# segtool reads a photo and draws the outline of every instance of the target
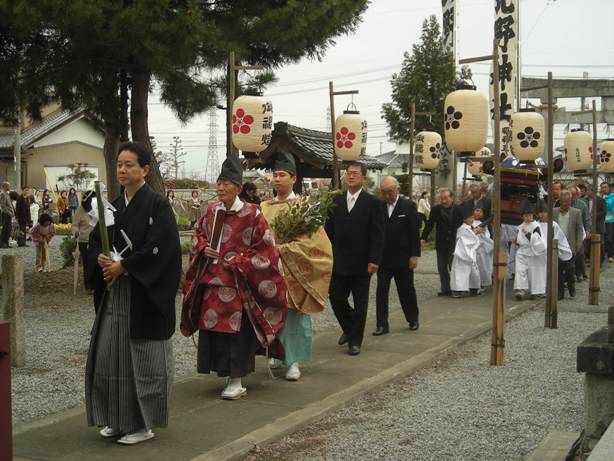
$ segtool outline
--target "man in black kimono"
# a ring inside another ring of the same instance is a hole
[[[181,273],[181,253],[178,233],[173,212],[165,197],[153,191],[145,182],[151,160],[151,153],[140,143],[126,143],[120,147],[117,159],[117,177],[124,190],[104,214],[111,246],[111,255],[102,253],[100,226],[90,234],[89,257],[94,259],[96,270],[93,276],[97,287],[95,296],[97,312],[92,334],[86,372],[86,405],[88,425],[103,427],[99,434],[104,438],[120,437],[118,443],[129,445],[140,443],[153,437],[152,427],[165,427],[168,422],[168,403],[174,372],[174,362],[171,338],[175,329],[175,300]]]
[[[381,260],[384,243],[384,217],[380,200],[362,189],[367,178],[365,165],[355,162],[348,165],[345,179],[349,190],[334,197],[335,208],[324,226],[333,247],[333,272],[329,291],[331,305],[343,332],[338,341],[339,345],[348,344],[349,355],[359,355],[362,343],[368,307],[370,276],[377,271]],[[352,308],[348,302],[349,293],[353,295],[354,307]]]

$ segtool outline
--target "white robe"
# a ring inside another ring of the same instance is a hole
[[[517,233],[517,226],[512,225],[508,224],[501,224],[501,239],[500,246],[501,250],[506,256],[506,268],[510,276],[515,273],[515,263],[516,247],[514,243],[510,244],[512,237],[516,237]]]
[[[480,245],[480,239],[468,224],[463,223],[457,231],[456,243],[450,276],[451,291],[469,291],[469,289],[480,289],[480,275],[477,263],[477,250]]]
[[[529,265],[529,278],[531,281],[531,294],[545,294],[547,283],[547,223],[539,222],[538,224],[541,231],[541,238],[543,242],[543,246],[544,250],[530,258]],[[572,257],[572,253],[566,238],[558,223],[553,222],[554,238],[558,239],[558,258],[564,261],[568,261]]]
[[[539,223],[535,222],[523,223],[518,226],[515,272],[514,289],[529,291],[533,295],[544,294],[546,285],[546,275],[545,270],[541,270],[540,266],[541,260],[546,253],[546,243],[541,232]],[[529,239],[525,234],[530,233]]]
[[[482,287],[492,285],[493,259],[494,244],[487,226],[484,226],[484,232],[478,235],[480,242],[477,252],[477,263],[479,271],[481,284]],[[473,225],[474,228],[478,227],[482,221],[476,220]]]

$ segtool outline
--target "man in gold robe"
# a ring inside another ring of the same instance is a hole
[[[288,316],[280,337],[285,351],[285,361],[270,360],[274,368],[281,363],[287,367],[285,378],[291,381],[297,381],[301,377],[300,364],[311,360],[312,332],[312,322],[311,315],[322,311],[326,303],[333,265],[331,244],[323,228],[321,226],[314,235],[300,237],[291,241],[279,241],[276,235],[276,244],[283,265],[284,277],[288,290]],[[276,195],[274,199],[261,203],[262,212],[268,224],[272,225],[278,215],[287,212],[295,202],[302,199],[294,194],[293,187],[296,181],[296,164],[291,154],[278,154],[274,161],[272,182]]]

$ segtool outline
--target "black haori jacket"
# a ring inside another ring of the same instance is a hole
[[[134,249],[124,252],[122,263],[128,273],[131,284],[130,333],[132,339],[149,339],[162,340],[170,338],[175,330],[175,300],[181,275],[181,248],[174,214],[168,201],[145,184],[133,197],[126,207],[124,194],[111,203],[116,209],[114,226],[108,227],[110,244],[120,252],[126,247],[126,242],[120,232],[122,228],[132,243]],[[104,301],[105,283],[97,259],[102,250],[98,224],[90,236],[88,254],[93,270],[90,275],[95,283],[96,288],[94,298],[96,311]]]

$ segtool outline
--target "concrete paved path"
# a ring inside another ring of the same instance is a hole
[[[409,331],[397,305],[391,317],[392,333],[378,338],[371,336],[375,325],[368,323],[362,353],[356,357],[347,356],[345,347],[337,346],[338,333],[329,332],[317,336],[314,342],[313,361],[302,368],[303,376],[299,382],[286,382],[283,378],[272,380],[267,374],[264,358],[258,358],[257,371],[245,380],[249,395],[238,401],[223,401],[218,397],[223,385],[222,379],[212,376],[191,376],[175,383],[172,400],[170,425],[167,429],[156,429],[156,438],[137,446],[127,447],[99,437],[97,429],[87,427],[82,407],[16,429],[14,440],[14,453],[17,460],[109,461],[116,460],[178,461],[189,460],[216,460],[240,458],[253,447],[295,430],[306,423],[364,393],[427,365],[455,346],[489,330],[491,323],[492,297],[488,294],[464,299],[438,298],[421,301],[420,329],[416,332]],[[515,315],[530,308],[533,304],[529,302],[519,304],[511,300],[508,291],[508,315]],[[284,370],[275,370],[280,377]]]

